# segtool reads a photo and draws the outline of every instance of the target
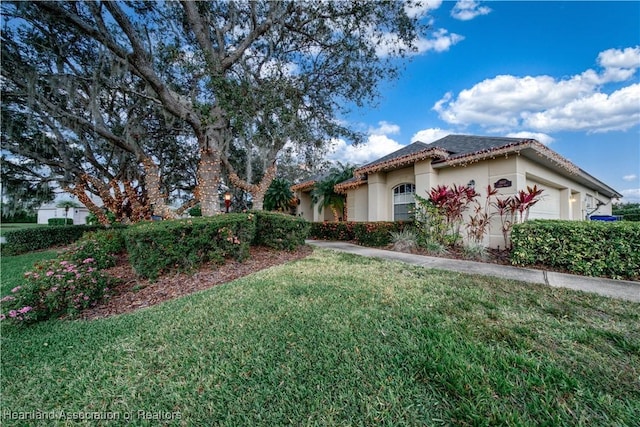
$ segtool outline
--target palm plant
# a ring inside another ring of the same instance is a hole
[[[66,224],[69,209],[79,207],[81,206],[74,202],[69,200],[59,202],[56,206],[56,207],[65,209],[65,222]]]
[[[315,184],[311,194],[313,204],[318,204],[318,212],[321,213],[323,208],[329,208],[333,212],[334,220],[337,223],[340,217],[339,213],[344,211],[346,199],[343,195],[336,193],[334,189],[335,185],[353,177],[355,166],[338,162],[336,166],[332,167],[326,177]]]
[[[264,209],[268,210],[287,211],[289,208],[294,195],[291,189],[291,185],[287,180],[280,178],[275,178],[270,185],[265,194],[264,199]]]

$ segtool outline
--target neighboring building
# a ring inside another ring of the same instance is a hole
[[[37,212],[37,224],[48,224],[48,220],[52,218],[58,218],[65,219],[65,208],[57,207],[55,202],[50,204],[45,204],[40,207]],[[90,212],[86,207],[82,206],[81,207],[69,208],[66,218],[73,219],[73,225],[82,225],[86,224],[86,218],[89,216]]]
[[[336,190],[346,195],[348,221],[389,221],[407,219],[415,204],[414,194],[427,198],[429,189],[438,185],[472,185],[485,198],[487,185],[499,187],[499,195],[508,196],[535,185],[544,190],[538,203],[531,209],[529,218],[582,220],[591,215],[611,215],[612,200],[622,195],[539,142],[532,139],[454,135],[450,135],[430,144],[416,142],[355,170],[354,178],[337,185]],[[301,202],[299,211],[305,218],[315,221],[326,219],[308,216],[310,199],[305,196],[314,184],[302,183],[293,188]],[[485,244],[492,246],[504,244],[499,226],[494,226]]]
[[[327,208],[322,208],[320,211],[318,204],[313,205],[311,194],[312,189],[316,183],[326,177],[326,173],[325,175],[317,175],[312,177],[308,180],[292,186],[291,189],[299,200],[296,214],[301,217],[313,222],[332,221],[334,220],[333,212]]]

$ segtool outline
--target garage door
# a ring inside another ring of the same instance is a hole
[[[529,219],[560,219],[560,190],[538,182],[527,179],[527,186],[532,187],[535,185],[544,190],[541,195],[539,200],[530,210]]]

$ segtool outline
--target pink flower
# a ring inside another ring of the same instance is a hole
[[[84,298],[83,298],[85,301],[90,299],[89,298],[88,296],[84,296]]]
[[[12,310],[10,311],[9,312],[9,317],[13,318],[17,317],[18,312],[16,310]]]
[[[0,298],[0,302],[6,302],[15,300],[16,299],[12,296],[8,295],[6,296],[1,299]]]
[[[67,261],[62,261],[61,260],[60,265],[65,266],[70,263]]]
[[[48,271],[46,272],[46,276],[49,277],[53,275],[54,273],[54,272],[50,270],[51,271]]]
[[[7,317],[3,314],[0,314],[0,321],[3,320],[7,319],[5,318]]]
[[[58,287],[52,287],[51,290],[52,292],[56,292],[58,289]]]
[[[22,308],[17,311],[21,314],[24,314],[32,310],[32,307],[28,306],[26,306]]]
[[[94,258],[88,258],[84,260],[83,259],[83,264],[86,264],[94,261]]]
[[[13,293],[14,293],[18,292],[21,288],[21,286],[18,286],[14,288],[10,291]]]

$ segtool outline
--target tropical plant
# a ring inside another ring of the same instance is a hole
[[[429,193],[429,199],[435,207],[440,215],[444,217],[451,244],[455,246],[461,237],[460,230],[463,223],[463,214],[468,208],[470,204],[474,202],[479,195],[473,188],[466,186],[458,186],[454,184],[450,187],[440,185],[431,189]]]
[[[417,235],[414,229],[406,228],[400,231],[394,231],[390,232],[392,246],[393,250],[404,252],[411,252],[416,249],[417,245]]]
[[[490,230],[492,220],[496,213],[491,211],[491,198],[497,194],[498,190],[489,185],[487,188],[487,194],[484,205],[480,204],[475,198],[474,203],[474,211],[466,225],[467,235],[470,241],[476,246],[481,246],[485,236]]]
[[[80,207],[80,205],[70,200],[66,200],[58,203],[57,203],[56,207],[60,208],[64,208],[65,212],[65,219],[69,218],[68,217],[68,213],[69,209],[74,208]]]
[[[341,219],[346,220],[344,213],[345,204],[346,200],[344,195],[337,193],[334,189],[335,185],[353,177],[355,166],[338,162],[336,166],[332,167],[326,177],[316,183],[311,193],[312,201],[314,205],[318,204],[318,212],[321,213],[323,208],[329,208],[333,212],[334,220],[336,223]]]
[[[291,190],[291,183],[284,179],[280,178],[275,178],[271,183],[265,194],[264,201],[264,210],[287,212],[289,209],[294,198],[294,194]]]
[[[496,213],[500,218],[501,224],[501,228],[506,248],[511,248],[510,235],[512,229],[515,224],[524,222],[528,219],[530,208],[536,204],[540,200],[540,196],[544,190],[535,185],[532,187],[527,186],[527,191],[521,190],[515,195],[497,200],[491,204],[496,208]]]

